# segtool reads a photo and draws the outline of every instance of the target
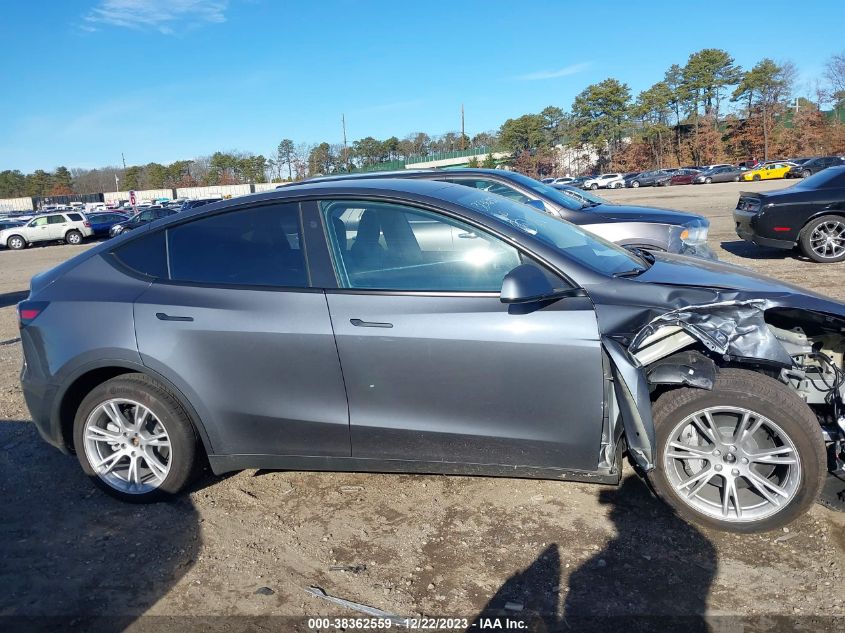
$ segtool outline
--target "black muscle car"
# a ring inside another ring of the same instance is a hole
[[[845,165],[825,169],[785,189],[767,192],[742,192],[733,215],[737,234],[743,239],[761,246],[788,249],[796,247],[811,260],[822,263],[845,261]]]

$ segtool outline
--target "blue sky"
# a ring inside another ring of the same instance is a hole
[[[717,2],[573,2],[439,1],[434,2],[231,0],[47,0],[4,3],[0,32],[0,78],[5,91],[0,103],[0,170],[100,166],[119,163],[123,151],[128,165],[186,159],[220,150],[241,150],[270,155],[280,139],[287,137],[299,142],[341,142],[340,114],[346,113],[349,141],[369,135],[381,138],[421,131],[437,134],[460,128],[460,104],[465,103],[467,134],[496,129],[505,119],[554,105],[568,109],[575,95],[589,84],[614,76],[629,85],[634,94],[661,79],[670,63],[684,64],[690,53],[706,47],[726,48],[746,68],[765,56],[796,62],[801,78],[798,92],[808,94],[830,55],[844,50],[845,2],[837,0],[798,3],[773,0],[763,3]]]

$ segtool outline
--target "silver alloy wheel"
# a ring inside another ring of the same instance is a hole
[[[75,245],[81,242],[81,235],[75,231],[71,231],[66,237],[66,241],[70,244]]]
[[[23,247],[24,243],[22,238],[18,236],[14,236],[9,239],[9,244],[8,244],[11,249],[19,249]]]
[[[820,223],[814,227],[810,236],[810,244],[812,249],[815,254],[822,258],[835,258],[841,256],[845,251],[845,223],[837,220],[831,220]]]
[[[145,406],[135,401],[126,399],[110,399],[97,406],[87,418],[83,431],[85,453],[91,467],[104,482],[122,492],[130,494],[144,494],[156,489],[163,483],[169,472],[172,462],[170,438],[162,422]]]
[[[674,427],[663,450],[663,464],[667,479],[677,496],[694,509],[708,516],[727,522],[746,522],[763,520],[783,509],[798,492],[802,477],[800,457],[793,441],[779,426],[764,416],[741,407],[719,406],[704,409],[688,416]]]

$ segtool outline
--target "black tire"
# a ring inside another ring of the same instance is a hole
[[[761,179],[760,175],[754,175],[753,178],[754,181],[760,181]]]
[[[69,230],[65,235],[64,241],[68,244],[73,245],[81,245],[83,241],[83,236],[80,231],[74,230]]]
[[[706,185],[707,184],[711,184],[712,182],[712,178],[708,177],[706,177],[704,181]]]
[[[598,185],[596,183],[592,183],[590,186],[591,191],[592,190],[596,190],[598,189]]]
[[[120,500],[135,503],[149,503],[168,499],[182,491],[191,481],[199,469],[200,461],[198,457],[199,442],[189,417],[176,398],[162,385],[144,374],[133,373],[119,376],[103,383],[91,391],[80,404],[74,420],[74,444],[78,458],[83,470],[100,489]],[[157,417],[166,430],[170,440],[170,469],[161,485],[150,492],[140,493],[129,493],[117,489],[102,479],[89,462],[84,445],[83,433],[87,419],[98,405],[113,398],[123,398],[139,402]]]
[[[6,246],[11,250],[19,250],[23,249],[27,246],[27,242],[22,236],[18,235],[11,235],[7,240]]]
[[[639,188],[640,186],[640,185],[639,181],[635,180],[631,182],[631,187],[634,188]]]
[[[835,215],[826,215],[814,219],[807,223],[802,229],[799,235],[798,244],[801,252],[810,259],[818,263],[835,263],[845,260],[845,252],[838,256],[832,257],[825,257],[814,252],[811,245],[810,238],[816,227],[826,222],[837,222],[845,224],[845,218]]]
[[[647,476],[655,491],[682,519],[721,530],[743,533],[765,532],[783,527],[802,515],[816,499],[826,476],[826,452],[820,426],[814,414],[798,395],[787,386],[772,378],[752,371],[730,368],[719,372],[712,391],[685,387],[666,392],[659,397],[653,407],[656,442],[655,467]],[[800,486],[791,500],[775,513],[755,521],[740,522],[720,520],[701,512],[686,502],[675,490],[666,477],[663,455],[670,434],[679,421],[704,408],[725,405],[742,407],[766,417],[776,424],[789,436],[796,448],[802,467]]]

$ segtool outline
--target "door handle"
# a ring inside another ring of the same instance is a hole
[[[189,316],[172,316],[161,312],[157,312],[156,316],[159,320],[166,321],[173,321],[190,322],[194,321],[194,318]]]
[[[373,322],[363,321],[360,319],[354,318],[349,320],[353,326],[360,327],[390,328],[393,328],[393,324],[385,322]]]

